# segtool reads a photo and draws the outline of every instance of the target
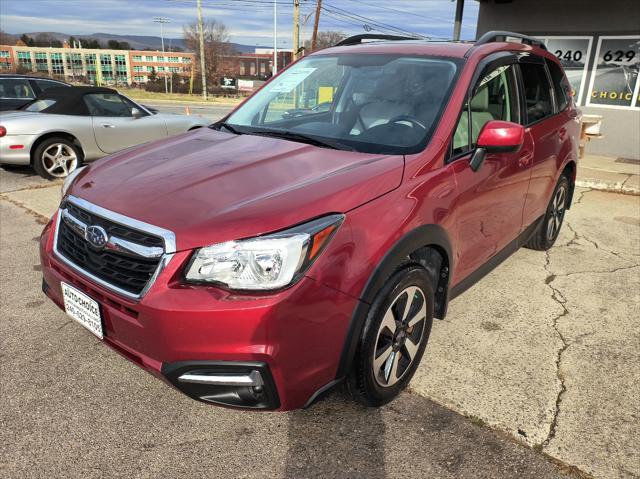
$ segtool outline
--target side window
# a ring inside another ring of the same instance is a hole
[[[28,81],[23,79],[16,79],[9,78],[5,79],[0,79],[0,98],[9,99],[32,99],[36,97]]]
[[[550,73],[555,93],[559,111],[563,111],[568,106],[571,95],[571,88],[560,67],[555,62],[545,59]]]
[[[44,91],[51,88],[63,87],[67,85],[60,83],[47,80],[34,80],[36,84],[40,89],[40,90]]]
[[[517,97],[514,86],[514,67],[510,65],[500,67],[492,71],[481,79],[474,95],[462,113],[454,134],[453,143],[453,155],[457,155],[473,149],[482,128],[486,123],[492,120],[498,120],[518,122],[518,106]]]
[[[543,64],[521,63],[520,65],[525,92],[527,119],[527,124],[533,123],[553,114],[553,104],[551,94],[551,89],[546,72],[545,68]]]
[[[92,94],[84,95],[84,100],[92,116],[119,117],[132,117],[132,109],[120,96],[116,94],[103,93],[97,94]]]

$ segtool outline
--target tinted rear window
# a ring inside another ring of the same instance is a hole
[[[553,114],[553,106],[550,86],[544,65],[543,64],[521,63],[521,67],[525,93],[526,102],[527,122],[529,124],[533,123]]]
[[[554,88],[559,110],[562,111],[568,106],[571,93],[570,86],[566,80],[561,68],[554,62],[546,59],[547,64],[550,73]]]

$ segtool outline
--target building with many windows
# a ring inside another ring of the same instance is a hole
[[[195,58],[193,53],[123,50],[60,48],[17,46],[0,45],[0,72],[37,73],[59,79],[101,85],[127,85],[146,82],[154,72],[158,78],[178,74],[186,80],[190,78]]]

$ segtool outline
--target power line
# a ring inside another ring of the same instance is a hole
[[[323,11],[329,12],[366,24],[364,25],[375,26],[379,30],[387,31],[413,36],[417,38],[429,38],[428,36],[396,27],[392,25],[377,21],[367,17],[350,12],[335,6],[324,3],[321,7]]]
[[[400,13],[405,15],[409,12],[385,6],[366,2],[361,0],[349,0],[349,1],[357,3],[364,5],[368,7],[372,7],[389,11]],[[412,10],[409,14],[413,17],[419,17],[429,20],[446,21],[450,21],[442,17],[434,16],[433,15],[429,16],[421,15]]]

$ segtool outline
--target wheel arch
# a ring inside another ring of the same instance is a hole
[[[356,354],[360,337],[372,302],[389,277],[399,269],[412,264],[417,264],[425,268],[432,278],[435,296],[434,317],[441,319],[445,319],[448,303],[450,273],[453,259],[451,244],[448,235],[442,226],[433,224],[419,226],[412,230],[397,241],[387,252],[373,271],[364,288],[350,322],[343,347],[336,376],[337,380],[346,376]]]
[[[74,135],[68,132],[62,131],[51,131],[43,134],[36,139],[31,146],[30,153],[30,158],[31,164],[33,164],[35,151],[42,142],[48,139],[53,138],[62,138],[67,140],[71,142],[78,147],[80,155],[80,161],[84,161],[85,157],[85,152],[79,139]]]

